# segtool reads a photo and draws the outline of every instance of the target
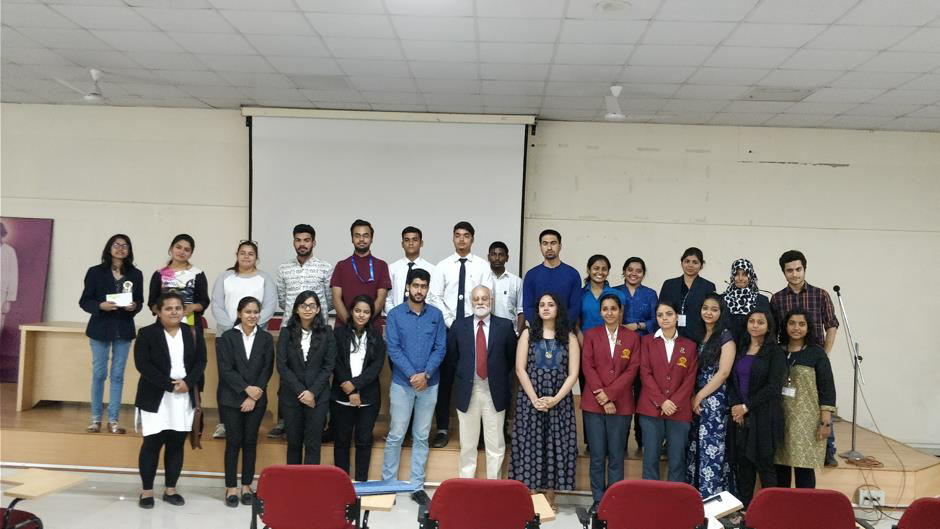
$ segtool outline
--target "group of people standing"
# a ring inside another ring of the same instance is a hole
[[[190,263],[196,241],[184,233],[171,240],[168,264],[151,275],[147,304],[157,321],[139,330],[133,353],[139,374],[135,423],[145,437],[140,451],[141,507],[153,507],[153,482],[161,449],[165,449],[165,502],[181,506],[185,500],[174,489],[182,467],[185,436],[191,430],[206,361],[202,314],[211,307],[215,321],[220,425],[215,436],[225,438],[225,505],[251,504],[257,435],[267,404],[267,384],[276,366],[279,376],[277,423],[268,436],[287,435],[287,463],[319,464],[321,443],[333,439],[334,464],[350,473],[350,448],[356,445],[353,479],[368,480],[374,428],[383,396],[378,377],[387,356],[393,375],[388,389],[390,424],[383,455],[381,479],[397,478],[402,445],[412,440],[411,478],[416,503],[430,501],[423,490],[429,447],[444,447],[450,440],[451,396],[456,398],[460,451],[458,476],[474,477],[480,437],[485,448],[487,478],[499,478],[509,436],[509,476],[554,499],[554,490],[573,490],[578,449],[573,386],[580,381],[584,437],[590,452],[591,487],[596,503],[609,485],[623,478],[627,441],[634,418],[637,440],[643,451],[643,478],[660,479],[660,453],[665,449],[669,480],[693,483],[705,497],[729,489],[747,502],[758,474],[763,486],[788,485],[794,471],[797,486],[814,486],[814,469],[822,466],[836,399],[828,356],[838,324],[827,292],[804,282],[806,258],[796,250],[784,253],[779,262],[789,284],[769,301],[759,293],[754,265],[742,258],[732,264],[730,287],[721,295],[699,273],[705,261],[701,251],[692,247],[681,256],[683,275],[665,282],[659,293],[644,285],[646,262],[633,256],[623,264],[624,285],[609,287],[610,261],[601,254],[589,258],[586,278],[560,259],[562,235],[550,228],[538,235],[543,261],[521,278],[507,271],[508,246],[496,240],[484,260],[472,253],[475,231],[469,222],[458,222],[453,229],[454,254],[434,265],[421,258],[422,232],[411,225],[401,232],[404,256],[390,265],[370,253],[375,229],[367,221],[356,220],[349,229],[354,254],[333,266],[314,256],[316,230],[303,223],[292,230],[296,257],[280,265],[275,279],[258,268],[258,244],[241,240],[234,265],[215,280],[210,297],[206,274]],[[133,316],[143,308],[143,275],[134,265],[131,238],[118,233],[107,241],[99,264],[89,268],[79,305],[92,315],[87,328],[93,355],[91,432],[102,431],[104,380],[111,377],[107,431],[125,433],[118,420],[125,362],[135,333]],[[284,313],[278,340],[265,330],[277,309]],[[109,302],[109,294],[129,293],[131,302]],[[335,309],[335,330],[326,325],[330,309]]]

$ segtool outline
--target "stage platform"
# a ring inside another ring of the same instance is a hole
[[[89,404],[51,402],[45,401],[26,411],[16,412],[16,384],[0,384],[0,460],[3,464],[20,463],[36,466],[63,465],[106,471],[136,471],[141,437],[133,431],[133,407],[125,405],[122,410],[122,424],[130,431],[125,435],[85,433],[90,413]],[[860,427],[858,434],[858,449],[864,453],[875,457],[884,464],[883,468],[862,470],[841,460],[838,468],[827,468],[817,472],[817,487],[841,491],[854,500],[856,488],[868,484],[885,490],[888,505],[906,505],[918,497],[940,495],[940,459]],[[210,473],[215,476],[223,471],[224,440],[211,439],[211,433],[218,421],[217,410],[207,408],[203,450],[186,449],[184,472],[190,474]],[[450,443],[444,448],[431,450],[427,471],[427,481],[436,483],[457,475],[458,450],[457,431],[452,431]],[[268,439],[264,434],[274,425],[270,412],[262,423],[258,452],[257,469],[285,462],[286,441]],[[387,416],[381,416],[374,432],[375,438],[370,473],[371,479],[379,479],[384,445],[383,439],[388,427]],[[626,461],[626,476],[633,479],[641,477],[641,463],[631,438]],[[588,470],[589,460],[585,454],[578,459],[576,489],[589,492]],[[848,422],[836,422],[836,434],[840,450],[846,449],[849,443],[851,426]],[[402,449],[401,479],[408,479],[410,448]],[[332,444],[324,444],[322,451],[322,463],[333,462]],[[485,477],[484,455],[480,450],[478,457],[478,477]],[[899,457],[895,457],[888,445],[892,447]]]

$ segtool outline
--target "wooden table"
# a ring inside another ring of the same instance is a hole
[[[2,521],[2,526],[7,527],[11,515],[17,503],[25,499],[34,499],[63,490],[67,489],[86,481],[85,477],[62,472],[31,468],[17,473],[11,477],[5,473],[0,479],[0,483],[14,486],[4,491],[4,495],[14,498],[8,506]]]
[[[540,522],[547,522],[555,520],[556,514],[549,503],[544,494],[536,494],[531,496],[534,510],[539,516]]]

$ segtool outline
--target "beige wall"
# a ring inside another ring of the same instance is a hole
[[[755,262],[761,288],[775,292],[786,285],[776,261],[784,249],[799,248],[808,256],[807,281],[828,290],[839,283],[862,352],[868,384],[864,388],[878,424],[887,435],[909,442],[940,447],[940,348],[932,327],[940,310],[940,282],[935,271],[940,258],[940,134],[858,132],[826,130],[539,122],[528,151],[524,260],[526,269],[539,261],[537,233],[550,226],[564,234],[562,258],[583,272],[588,256],[604,252],[614,264],[611,284],[621,284],[620,268],[627,256],[643,256],[649,269],[645,283],[658,291],[664,279],[680,275],[679,257],[687,246],[699,246],[708,261],[702,275],[724,289],[732,260],[744,256]],[[851,366],[844,335],[840,334],[832,355],[841,415],[851,417]],[[872,425],[868,414],[860,411],[860,425]],[[849,439],[840,439],[839,450],[848,448]]]
[[[743,255],[755,261],[762,288],[774,291],[785,285],[775,261],[783,249],[800,248],[809,255],[808,281],[828,289],[840,283],[864,355],[868,400],[884,433],[902,440],[927,445],[940,440],[940,351],[931,325],[940,311],[940,282],[933,270],[940,261],[940,134],[540,122],[528,152],[524,262],[526,269],[539,259],[534,239],[544,227],[556,227],[565,235],[563,259],[581,269],[591,253],[606,253],[618,269],[626,257],[640,254],[649,264],[647,284],[657,289],[663,280],[679,274],[678,258],[685,246],[699,245],[707,255],[704,276],[723,286],[731,260]],[[55,218],[45,319],[82,321],[87,317],[77,306],[83,271],[97,260],[106,237],[120,230],[133,237],[137,262],[147,275],[162,264],[170,237],[177,232],[190,232],[198,242],[193,262],[207,271],[210,282],[233,261],[234,245],[247,234],[248,134],[238,111],[192,110],[3,104],[2,109],[2,215]],[[842,414],[850,415],[851,373],[844,337],[840,334],[833,356]],[[273,272],[276,263],[265,263],[262,249],[262,267]],[[862,412],[861,424],[872,424]]]

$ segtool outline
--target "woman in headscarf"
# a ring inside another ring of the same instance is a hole
[[[729,285],[723,295],[724,302],[728,310],[728,321],[727,328],[731,331],[736,343],[746,332],[747,315],[754,311],[770,312],[770,303],[768,298],[760,293],[757,282],[757,275],[751,261],[744,258],[739,258],[732,263]]]

